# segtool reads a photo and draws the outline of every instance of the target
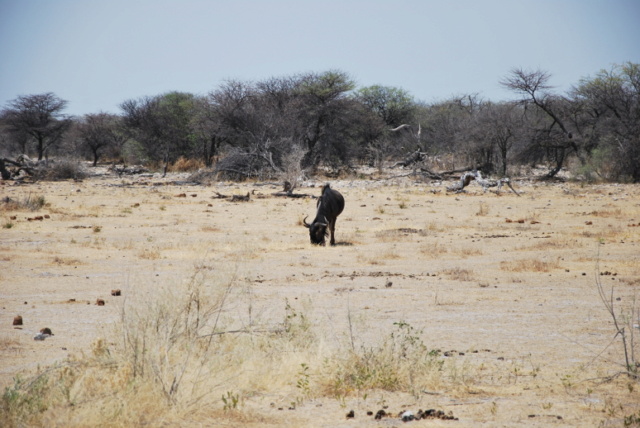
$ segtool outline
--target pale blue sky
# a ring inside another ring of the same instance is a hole
[[[102,111],[120,113],[118,105],[128,99],[161,94],[173,90],[204,94],[218,87],[225,79],[255,81],[307,72],[341,70],[348,73],[360,87],[378,84],[403,88],[419,101],[432,102],[471,92],[494,101],[515,98],[497,83],[514,67],[546,70],[552,74],[552,82],[561,93],[580,80],[616,63],[631,61],[640,64],[640,1],[636,0],[437,0],[181,0],[0,0],[0,108],[19,95],[51,92],[70,102],[65,113],[77,115]]]

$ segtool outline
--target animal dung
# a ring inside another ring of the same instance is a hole
[[[102,299],[97,299],[96,301],[96,305],[100,306],[104,306],[105,305],[105,301]]]
[[[19,316],[15,316],[13,320],[13,325],[15,326],[19,326],[23,325],[23,320],[22,316],[18,315]]]
[[[46,327],[44,329],[43,327],[40,331],[41,334],[45,334],[48,335],[53,336],[52,330],[50,328]]]
[[[121,290],[119,289],[113,289],[115,290],[111,290],[111,295],[114,296],[121,296]]]

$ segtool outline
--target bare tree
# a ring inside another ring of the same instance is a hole
[[[520,101],[526,108],[530,103],[546,115],[548,120],[543,123],[543,127],[536,130],[532,143],[541,147],[555,164],[546,175],[550,178],[554,177],[563,167],[568,155],[572,152],[580,156],[579,150],[573,134],[567,127],[568,123],[563,116],[562,111],[567,105],[567,99],[554,95],[549,92],[552,87],[549,82],[551,76],[548,72],[540,70],[528,71],[521,68],[513,68],[509,75],[500,81],[501,85],[519,94],[524,98]]]

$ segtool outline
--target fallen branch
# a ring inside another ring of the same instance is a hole
[[[465,172],[461,177],[459,182],[447,187],[446,189],[448,192],[452,192],[459,193],[463,191],[465,187],[467,187],[470,183],[472,181],[476,179],[476,172]]]
[[[315,197],[314,195],[306,194],[301,194],[286,192],[283,191],[279,192],[273,193],[270,195],[274,196],[279,197],[302,198],[311,198]]]
[[[483,178],[481,172],[477,171],[475,179],[483,188],[485,192],[491,187],[497,187],[496,194],[499,194],[501,188],[505,183],[517,196],[521,196],[512,186],[508,177],[504,177],[497,180],[494,180]]]
[[[248,191],[246,195],[225,195],[218,192],[214,192],[218,196],[212,196],[212,198],[217,199],[230,199],[231,202],[246,202],[250,200],[250,191],[249,193]]]

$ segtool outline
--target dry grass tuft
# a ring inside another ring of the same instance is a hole
[[[483,202],[481,202],[480,201],[478,210],[475,215],[478,216],[487,216],[489,213],[489,209],[487,204]]]
[[[44,195],[33,195],[33,197],[30,193],[27,197],[19,200],[15,200],[9,197],[5,197],[0,200],[0,211],[8,212],[13,211],[22,211],[26,210],[31,211],[38,211],[46,205],[46,201]]]
[[[141,250],[138,254],[138,257],[142,259],[151,260],[156,260],[161,258],[161,254],[159,248],[155,247],[151,247],[153,248],[145,248]]]
[[[457,267],[454,268],[443,270],[443,274],[447,275],[450,279],[460,281],[473,281],[473,271],[466,269],[464,269]]]
[[[168,170],[171,172],[193,172],[205,167],[205,165],[203,161],[199,159],[188,159],[183,157],[179,157],[172,165],[171,164]]]
[[[518,248],[518,250],[531,251],[541,251],[558,249],[575,248],[579,248],[585,245],[580,241],[573,239],[545,238],[547,239],[537,239],[534,243],[530,245],[526,245],[522,247]]]
[[[536,272],[549,272],[560,268],[560,264],[558,259],[549,261],[538,259],[518,259],[520,260],[506,261],[502,261],[500,264],[500,268],[505,271],[514,272],[521,272],[525,271]]]
[[[396,322],[397,329],[384,339],[380,345],[375,347],[362,347],[337,356],[326,363],[319,384],[323,394],[339,398],[344,398],[363,391],[378,389],[389,391],[408,391],[418,395],[424,390],[438,389],[443,381],[443,368],[444,362],[437,350],[429,350],[421,340],[422,332],[416,330],[410,325],[404,322]]]
[[[588,215],[598,217],[605,217],[603,218],[612,217],[621,217],[623,216],[623,212],[621,209],[617,208],[618,209],[610,210],[595,210],[587,214]]]
[[[430,258],[438,258],[442,257],[448,253],[449,253],[450,249],[449,247],[438,242],[434,243],[428,243],[421,245],[419,249],[420,253]]]
[[[69,266],[82,264],[81,260],[70,258],[65,258],[57,256],[53,258],[52,263],[55,264],[61,265],[65,265]]]

